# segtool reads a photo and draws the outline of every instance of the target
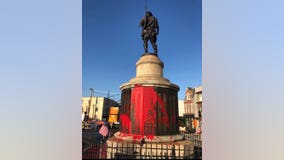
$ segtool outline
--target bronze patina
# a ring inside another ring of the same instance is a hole
[[[153,14],[149,11],[147,11],[145,16],[142,19],[140,23],[140,27],[142,27],[142,34],[141,34],[143,42],[144,42],[144,49],[145,53],[148,53],[148,41],[150,40],[151,43],[155,54],[157,55],[158,50],[156,42],[157,40],[157,36],[159,33],[159,27],[157,18],[153,16]]]

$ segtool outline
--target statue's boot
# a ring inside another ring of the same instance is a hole
[[[144,45],[144,49],[145,53],[148,53],[148,47],[145,43]]]
[[[155,44],[153,45],[154,53],[157,54],[158,52],[157,45]]]

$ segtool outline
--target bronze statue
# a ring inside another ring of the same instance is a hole
[[[159,34],[159,27],[158,23],[157,18],[153,16],[153,14],[149,11],[147,11],[145,17],[144,16],[140,23],[140,27],[142,27],[142,34],[141,34],[144,44],[144,49],[146,54],[148,51],[148,41],[149,39],[151,43],[154,50],[154,52],[157,56],[157,51],[158,51],[156,43],[157,39],[157,35]]]

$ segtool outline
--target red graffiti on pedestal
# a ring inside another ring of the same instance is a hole
[[[160,124],[164,126],[169,129],[169,117],[167,110],[163,101],[161,97],[159,97],[153,86],[146,86],[136,85],[132,90],[131,94],[131,98],[130,113],[125,113],[120,115],[121,127],[121,131],[125,133],[119,136],[131,136],[135,140],[140,140],[144,138],[151,140],[154,139],[155,134],[157,130],[157,124]],[[160,119],[157,118],[157,111],[159,111]],[[171,120],[175,121],[174,116]]]

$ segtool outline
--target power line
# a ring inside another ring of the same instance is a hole
[[[115,92],[105,91],[99,90],[95,90],[93,91],[98,92],[108,94],[119,94],[121,93]]]
[[[107,93],[112,94],[122,94],[119,92],[112,92],[108,90],[107,91],[103,90],[99,90],[93,89],[94,92],[96,93],[97,92],[98,93],[109,94]],[[86,93],[87,89],[89,92],[89,88],[84,88],[83,89]]]

